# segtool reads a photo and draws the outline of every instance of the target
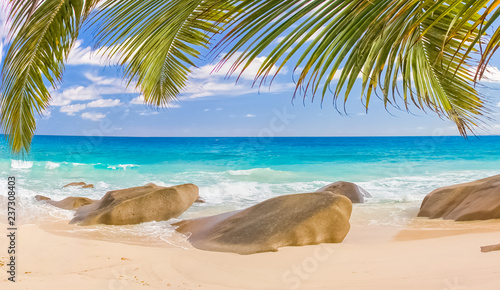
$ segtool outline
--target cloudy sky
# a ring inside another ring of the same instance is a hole
[[[95,133],[112,136],[316,136],[374,136],[458,134],[454,124],[434,115],[415,110],[409,113],[392,108],[386,110],[380,100],[374,99],[367,115],[360,99],[360,82],[356,85],[346,107],[347,115],[340,115],[333,105],[331,95],[327,95],[323,103],[318,100],[311,103],[310,99],[304,102],[300,99],[292,100],[294,86],[292,73],[293,63],[278,75],[272,86],[252,87],[252,82],[255,72],[265,55],[254,62],[237,83],[234,78],[225,78],[225,70],[213,73],[214,63],[202,59],[190,79],[189,84],[177,101],[166,108],[157,110],[143,105],[141,94],[132,87],[126,87],[119,69],[114,64],[114,60],[105,60],[92,49],[92,34],[83,32],[68,59],[63,83],[52,94],[51,106],[44,116],[38,118],[37,135],[87,135]],[[493,59],[489,82],[484,82],[481,92],[486,95],[493,105],[495,120],[480,130],[480,134],[500,134],[500,120],[498,114],[500,103],[500,69],[500,58]],[[3,56],[5,52],[6,25],[4,10],[0,18],[0,48]]]

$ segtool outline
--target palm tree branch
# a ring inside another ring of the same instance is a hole
[[[467,10],[467,6],[475,4],[470,1],[415,1],[380,0],[374,1],[350,1],[344,0],[310,1],[289,0],[285,1],[248,1],[238,7],[246,13],[235,12],[237,21],[231,23],[225,36],[217,47],[224,47],[231,44],[231,50],[221,59],[220,66],[238,54],[228,73],[243,73],[256,57],[263,54],[267,56],[256,76],[256,82],[265,83],[265,79],[274,71],[274,75],[290,61],[294,55],[298,55],[294,71],[301,71],[296,83],[296,93],[315,96],[321,87],[321,100],[331,90],[329,85],[334,84],[333,99],[335,103],[341,92],[344,92],[344,106],[357,79],[361,76],[363,83],[362,90],[363,100],[367,109],[372,94],[378,88],[382,90],[384,104],[397,106],[395,97],[401,77],[404,105],[408,110],[410,102],[420,109],[427,108],[455,122],[460,132],[464,135],[477,125],[483,114],[487,114],[482,98],[474,88],[471,59],[464,51],[476,52],[471,41],[479,36],[480,29],[473,24],[480,20],[481,15]]]
[[[124,68],[125,76],[130,84],[134,82],[144,95],[146,104],[158,106],[166,106],[170,101],[175,99],[186,85],[191,68],[195,66],[194,60],[199,57],[201,49],[207,49],[212,35],[219,33],[224,22],[225,11],[231,7],[223,1],[205,1],[199,0],[183,1],[179,0],[167,1],[147,0],[143,1],[123,0],[104,7],[101,13],[96,15],[95,22],[102,22],[97,31],[98,43],[106,54],[111,57],[119,55],[121,64]]]
[[[50,94],[45,84],[46,80],[54,87],[60,82],[64,68],[63,63],[76,37],[82,22],[97,1],[68,0],[46,1],[12,1],[11,3],[12,8],[9,17],[13,20],[10,34],[12,38],[2,69],[2,91],[0,121],[13,152],[23,154],[29,151],[32,138],[36,129],[35,114],[42,114],[49,104]]]

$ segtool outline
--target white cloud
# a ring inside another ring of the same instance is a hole
[[[106,115],[102,113],[92,112],[86,112],[81,115],[82,119],[87,119],[93,121],[99,121],[104,118],[106,117]]]
[[[245,117],[250,118],[256,117],[256,115],[252,114],[248,114],[246,115],[245,116]]]
[[[139,105],[144,105],[144,95],[141,95],[135,98],[130,101],[130,104]],[[179,108],[182,107],[178,104],[172,103],[172,102],[166,105],[167,108]]]
[[[312,11],[307,14],[307,16],[312,16],[314,13],[325,10],[330,4],[330,2],[326,1],[322,3],[318,5],[319,4],[315,4],[315,6],[312,10]],[[305,4],[301,5],[301,8],[309,4],[314,1],[310,0],[312,1],[301,1]],[[340,11],[342,11],[346,8],[344,8]]]
[[[170,103],[165,107],[170,108],[179,108],[182,107],[178,104]]]
[[[331,78],[331,80],[336,81],[334,80],[339,80],[343,70],[343,68],[339,68],[341,69],[336,70],[334,74]],[[294,75],[298,77],[301,74],[304,67],[299,67],[294,71]],[[358,75],[357,79],[361,79],[363,78],[363,74],[361,71]]]
[[[488,66],[481,80],[481,82],[490,83],[500,83],[500,70],[496,67],[495,67],[488,65]],[[474,69],[473,73],[475,74],[476,72]]]
[[[66,62],[67,65],[93,65],[102,66],[111,65],[115,65],[119,64],[119,57],[115,56],[110,59],[106,57],[103,53],[107,49],[104,47],[100,50],[94,50],[90,47],[82,47],[83,43],[81,40],[77,40],[74,45],[70,53]]]
[[[98,85],[110,85],[116,82],[117,81],[122,81],[115,78],[108,78],[101,76],[98,75],[92,72],[88,72],[84,73],[84,75],[87,79],[93,82],[93,84]]]
[[[124,104],[118,99],[98,99],[100,100],[93,101],[87,104],[88,107],[114,107],[119,106]]]
[[[52,114],[53,113],[49,110],[45,110],[41,115],[41,119],[43,120],[47,120],[51,118]]]
[[[207,108],[203,110],[205,111],[203,112],[207,112],[212,110],[212,109]],[[221,108],[215,108],[217,109],[213,109],[216,111],[220,111],[223,109]]]
[[[339,69],[335,72],[335,73],[332,79],[333,80],[339,80],[342,72],[343,70],[343,68]],[[363,74],[364,73],[360,72],[357,77],[357,79],[361,79],[363,78]]]
[[[141,105],[144,104],[144,96],[142,95],[139,96],[131,100],[130,103],[131,104]]]
[[[332,76],[332,80],[339,80],[343,69],[338,69],[335,73],[333,77]]]
[[[241,55],[241,52],[236,52],[225,64],[220,67],[217,66],[217,64],[210,64],[196,68],[192,68],[192,79],[208,79],[212,77],[226,77],[226,76],[232,65]],[[241,75],[240,79],[250,80],[254,80],[255,77],[260,67],[264,62],[266,58],[265,56],[261,56],[254,59]],[[277,72],[277,68],[275,65],[270,71],[270,76]],[[235,76],[239,75],[238,70],[234,74]],[[286,70],[283,70],[279,73],[286,73]]]
[[[285,37],[283,36],[279,36],[281,37],[276,38],[275,43],[279,43],[285,39]]]
[[[12,23],[8,21],[8,17],[10,9],[10,8],[7,1],[4,0],[0,1],[0,37],[5,38],[7,37],[11,24]]]
[[[57,93],[53,95],[53,103],[50,104],[56,106],[60,104],[65,105],[70,103],[73,101],[81,101],[99,99],[99,91],[95,87],[91,86],[87,87],[82,86],[73,87],[68,89],[63,90],[61,93]]]
[[[142,112],[138,115],[144,116],[155,115],[160,114],[156,111],[144,111]]]
[[[306,41],[306,43],[314,40],[319,37],[320,34],[324,31],[325,27],[323,26],[314,31],[313,33]],[[279,43],[286,38],[283,36],[279,36],[281,37],[276,38],[275,43]],[[301,42],[303,40],[304,36],[300,36],[296,41],[294,44],[297,43]],[[289,52],[288,50],[287,52]]]
[[[63,113],[65,113],[70,116],[74,116],[76,112],[82,111],[83,110],[87,108],[86,104],[75,104],[73,105],[69,105],[61,107],[59,111]]]
[[[262,93],[268,92],[272,93],[292,90],[295,86],[293,83],[274,83],[269,90],[269,86],[263,86],[260,90],[258,86],[251,87],[251,84],[245,83],[246,84],[241,83],[235,84],[230,81],[225,81],[212,80],[214,81],[199,82],[201,83],[192,82],[188,85],[181,100],[202,98],[205,97],[220,95],[225,96],[237,96],[261,92]]]
[[[118,1],[113,2],[109,3],[107,2],[109,1],[101,1],[97,2],[97,3],[95,7],[95,9],[99,10],[106,9],[103,7],[109,8],[114,7]]]
[[[52,97],[50,101],[50,105],[53,106],[62,106],[69,105],[71,102],[71,100],[67,99],[64,98],[62,94],[57,94],[51,93]]]
[[[315,31],[307,41],[309,42],[310,41],[314,40],[319,37],[320,34],[324,31],[325,27],[323,26],[321,27]]]
[[[4,48],[7,43],[7,40],[9,32],[11,27],[11,23],[8,19],[9,10],[9,6],[7,1],[2,0],[1,2],[0,0],[0,60],[3,59]]]
[[[86,78],[92,82],[92,84],[88,86],[77,86],[65,89],[64,90],[51,93],[52,97],[50,104],[52,106],[65,106],[70,104],[74,101],[81,101],[100,100],[101,95],[116,94],[126,94],[137,93],[134,83],[127,87],[125,82],[118,78],[111,78],[100,76],[92,72],[88,72],[84,74]]]
[[[95,72],[88,72],[84,74],[86,78],[92,82],[92,86],[98,89],[101,94],[112,94],[125,93],[129,94],[134,93],[140,92],[135,88],[137,84],[133,83],[127,86],[127,82],[119,78],[113,78],[100,76]]]

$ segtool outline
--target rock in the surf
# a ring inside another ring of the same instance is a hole
[[[471,182],[449,186],[437,189],[428,194],[423,201],[418,216],[422,217],[452,219],[458,221],[484,220],[491,219],[500,219],[500,174],[492,177],[487,178]]]
[[[349,231],[350,225],[349,221],[352,209],[352,203],[347,197],[329,192],[315,192],[311,193],[294,194],[275,197],[243,210],[230,212],[208,217],[182,221],[173,225],[178,226],[177,231],[189,235],[189,240],[194,247],[204,250],[248,254],[263,252],[274,251],[281,247],[288,246],[300,246],[324,243],[341,243]]]
[[[353,203],[363,203],[366,197],[372,197],[368,192],[359,186],[353,183],[349,182],[342,181],[338,181],[327,185],[317,190],[317,192],[328,191],[348,197]]]
[[[94,185],[92,184],[87,184],[84,182],[73,182],[68,184],[67,184],[63,186],[63,188],[70,187],[70,186],[74,187],[89,188],[94,188]]]
[[[96,201],[91,199],[83,197],[68,197],[60,201],[55,201],[50,198],[41,195],[37,195],[36,194],[35,199],[39,201],[43,201],[54,206],[64,209],[70,210],[74,210],[78,209],[83,206],[91,204]]]
[[[75,214],[75,217],[69,222],[84,225],[102,224],[117,225],[136,224],[153,221],[163,221],[178,217],[184,212],[199,198],[198,187],[193,184],[186,184],[170,187],[162,187],[151,183],[144,186],[130,188],[111,191],[107,192],[102,199],[90,205],[81,207]]]

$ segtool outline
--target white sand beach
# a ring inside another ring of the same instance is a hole
[[[139,240],[123,243],[118,240],[105,240],[91,232],[85,235],[77,235],[71,230],[76,226],[60,221],[46,222],[42,225],[23,225],[18,230],[18,274],[16,283],[6,282],[7,256],[1,255],[0,289],[7,289],[396,289],[437,289],[455,290],[462,289],[495,290],[500,286],[500,252],[480,253],[480,246],[500,243],[500,221],[492,221],[457,223],[450,221],[415,219],[404,229],[390,227],[353,225],[345,241],[340,244],[327,244],[299,247],[285,247],[276,252],[247,255],[213,252],[150,244]],[[0,248],[7,248],[7,239],[1,239]]]

